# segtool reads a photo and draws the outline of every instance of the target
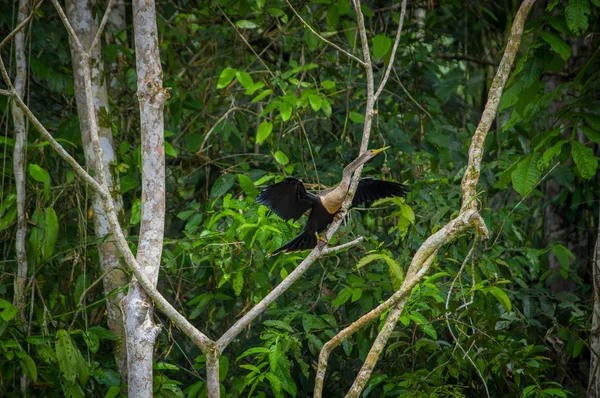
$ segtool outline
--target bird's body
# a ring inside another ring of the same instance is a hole
[[[270,208],[280,217],[286,220],[292,219],[297,220],[305,213],[310,210],[307,222],[302,233],[285,245],[270,254],[274,255],[281,251],[290,252],[311,249],[317,245],[317,235],[326,229],[329,224],[334,220],[334,216],[341,208],[349,190],[352,173],[360,166],[386,148],[365,152],[344,169],[342,180],[339,185],[325,190],[317,195],[307,192],[301,180],[288,177],[278,183],[266,187],[257,197],[255,201]],[[354,207],[363,204],[367,205],[381,198],[397,196],[405,197],[409,189],[406,185],[393,182],[382,181],[371,178],[361,178],[351,205]]]

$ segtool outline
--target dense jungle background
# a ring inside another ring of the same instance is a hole
[[[416,286],[362,396],[471,397],[542,397],[595,396],[600,346],[598,287],[593,286],[599,253],[600,156],[600,2],[596,0],[536,1],[527,20],[521,46],[486,143],[476,201],[491,235],[485,242],[468,232],[438,252],[431,272]],[[157,289],[197,327],[209,336],[220,336],[296,267],[307,253],[267,255],[299,233],[306,220],[285,222],[254,200],[262,188],[287,176],[299,177],[314,193],[340,181],[342,168],[359,155],[366,97],[365,72],[361,65],[308,30],[299,16],[322,36],[353,55],[361,54],[355,11],[350,0],[314,0],[288,3],[280,0],[214,1],[162,0],[155,3],[164,86],[171,90],[165,106],[166,200],[165,237]],[[330,245],[366,238],[356,246],[318,259],[311,269],[226,348],[219,363],[223,397],[311,397],[320,348],[337,333],[398,290],[412,257],[423,241],[458,214],[469,148],[520,0],[409,0],[391,77],[377,101],[369,148],[391,147],[366,165],[362,175],[411,185],[408,197],[381,200],[369,209],[352,209]],[[107,302],[117,303],[127,292],[131,271],[123,264],[118,284],[104,290],[99,248],[111,237],[95,234],[91,191],[29,122],[26,144],[26,284],[17,292],[17,198],[14,163],[16,141],[9,97],[0,95],[0,251],[0,395],[113,397],[125,394],[127,381],[119,364],[123,327],[108,321]],[[110,163],[114,195],[122,198],[121,221],[134,254],[137,248],[141,205],[140,127],[131,4],[117,1],[101,39],[102,77],[106,79],[109,107],[98,115],[99,125],[111,132],[115,160]],[[50,0],[40,4],[23,32],[27,68],[24,100],[43,125],[80,164],[86,166],[68,34]],[[163,326],[154,347],[153,390],[157,397],[206,397],[205,355],[157,309],[154,320]],[[325,397],[342,397],[353,382],[386,315],[356,333],[330,355],[324,390]],[[362,3],[376,83],[382,80],[398,27],[400,1],[370,1]],[[0,0],[0,41],[17,26],[18,1]],[[16,76],[15,47],[9,41],[0,51],[11,78]],[[97,0],[89,5],[98,24],[107,2]]]

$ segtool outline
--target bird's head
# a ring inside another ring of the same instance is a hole
[[[386,146],[378,149],[372,149],[367,151],[369,158],[369,159],[374,157],[378,154],[384,151],[389,148],[390,148],[390,146]]]

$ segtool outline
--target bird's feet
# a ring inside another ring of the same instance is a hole
[[[336,222],[342,220],[344,218],[344,214],[341,212],[336,212],[333,216],[333,220]]]
[[[321,251],[326,245],[327,247],[328,241],[323,237],[319,236],[319,234],[316,234],[317,240],[317,246]]]

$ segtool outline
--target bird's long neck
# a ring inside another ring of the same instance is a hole
[[[345,167],[343,171],[342,180],[340,186],[347,191],[350,185],[351,177],[355,170],[365,163],[365,162],[362,156],[360,156],[352,162]]]

